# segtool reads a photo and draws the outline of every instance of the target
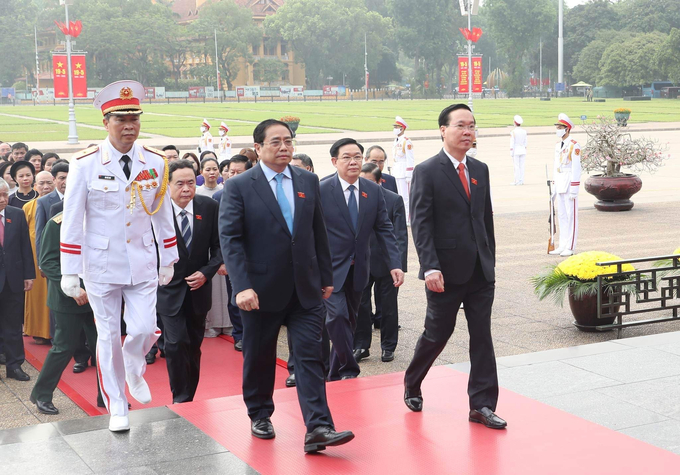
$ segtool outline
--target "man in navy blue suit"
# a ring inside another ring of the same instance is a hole
[[[390,273],[395,287],[399,287],[404,281],[401,259],[392,225],[388,217],[384,197],[378,185],[360,177],[364,149],[355,139],[343,138],[334,143],[330,150],[332,162],[338,173],[320,183],[320,189],[332,257],[333,281],[334,291],[325,302],[327,310],[326,325],[333,347],[330,357],[329,380],[356,378],[360,372],[359,366],[353,355],[353,337],[356,326],[361,294],[368,283],[370,264],[370,238],[373,232],[380,246],[390,261]]]
[[[243,327],[243,395],[251,422],[251,435],[263,439],[272,439],[275,435],[270,417],[274,411],[273,395],[275,376],[277,340],[281,325],[287,325],[288,337],[293,341],[297,393],[307,431],[304,444],[304,452],[314,452],[349,442],[355,437],[351,431],[336,432],[327,402],[322,358],[323,302],[334,291],[330,251],[316,175],[289,165],[294,147],[292,132],[286,123],[270,119],[262,122],[253,130],[254,146],[261,161],[257,166],[227,181],[220,206],[219,228],[222,252],[232,284],[235,303],[241,311]]]
[[[373,163],[379,167],[382,176],[379,184],[386,189],[398,194],[396,181],[395,177],[383,172],[387,157],[385,150],[380,145],[373,145],[367,149],[365,156],[366,163]]]

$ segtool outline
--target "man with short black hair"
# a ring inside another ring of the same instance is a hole
[[[313,173],[314,173],[314,168],[312,159],[307,155],[303,153],[294,154],[290,165],[302,168]]]
[[[28,151],[28,146],[24,143],[18,142],[13,144],[11,148],[11,153],[9,157],[9,162],[17,162],[23,160],[25,156]]]
[[[53,205],[63,200],[69,168],[68,163],[56,163],[52,168],[50,172],[54,178],[55,184],[55,189],[45,196],[38,198],[37,206],[35,227],[36,231],[36,254],[40,257],[40,250],[42,234],[45,225],[50,217],[50,210]]]
[[[167,145],[161,149],[164,152],[167,159],[169,163],[171,162],[179,159],[179,154],[180,152],[178,148],[174,145]]]

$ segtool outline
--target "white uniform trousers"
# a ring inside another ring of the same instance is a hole
[[[122,416],[128,414],[128,403],[125,392],[125,377],[127,373],[142,377],[146,370],[145,356],[162,333],[156,325],[157,278],[137,285],[126,285],[85,282],[89,302],[93,310],[98,335],[97,344],[97,369],[102,395],[108,411],[112,415]],[[127,335],[123,344],[121,344],[121,298],[125,299],[124,319]]]
[[[396,181],[398,194],[403,198],[405,210],[406,218],[406,222],[409,227],[410,225],[410,219],[409,198],[411,178],[395,178]]]
[[[524,182],[525,161],[526,155],[522,153],[522,155],[513,155],[514,167],[514,181],[515,185],[523,184]]]
[[[574,251],[577,243],[578,227],[578,195],[573,201],[569,197],[569,193],[557,193],[556,198],[558,215],[559,229],[559,238],[558,249],[563,250],[569,250]]]

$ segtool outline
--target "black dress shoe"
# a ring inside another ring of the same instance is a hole
[[[313,453],[323,450],[328,446],[335,446],[342,445],[350,441],[354,438],[354,434],[350,431],[336,432],[331,426],[318,426],[313,431],[306,434],[305,439],[304,451],[307,453]]]
[[[507,422],[501,418],[496,415],[493,411],[487,407],[484,407],[478,410],[471,410],[469,414],[469,421],[482,424],[489,428],[496,429],[503,429],[507,427]]]
[[[384,350],[382,351],[381,360],[383,362],[390,362],[394,360],[394,352],[389,350]]]
[[[30,396],[30,401],[35,404],[39,412],[43,414],[50,415],[54,415],[59,414],[59,410],[54,406],[52,402],[45,402],[36,400],[33,396]]]
[[[87,370],[87,362],[83,363],[77,362],[73,364],[73,373],[81,373]]]
[[[6,356],[4,354],[0,354],[0,365],[6,365]]]
[[[243,350],[243,344],[242,340],[236,340],[234,344],[234,349],[237,351],[242,352]]]
[[[295,375],[294,373],[289,375],[285,382],[285,386],[290,388],[291,387],[295,387],[296,385],[296,380]]]
[[[361,361],[361,360],[370,356],[370,353],[368,349],[356,349],[353,351],[353,355],[357,363]]]
[[[21,381],[28,381],[30,380],[30,376],[20,368],[16,368],[18,369],[12,370],[8,369],[6,374],[7,378],[10,378],[15,379]]]
[[[146,354],[145,358],[147,365],[154,364],[156,359],[156,355],[150,352]]]
[[[410,410],[414,412],[418,412],[422,411],[423,405],[423,401],[422,394],[418,393],[419,394],[414,395],[407,390],[406,390],[404,394],[404,401],[406,405]]]
[[[251,422],[251,431],[252,435],[258,438],[263,439],[271,439],[275,437],[274,429],[272,424],[270,418],[265,418],[257,420]]]

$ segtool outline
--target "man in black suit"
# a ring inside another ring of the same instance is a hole
[[[385,150],[380,145],[373,145],[367,149],[365,156],[365,163],[372,163],[378,166],[381,173],[381,178],[379,184],[384,188],[398,194],[396,180],[393,176],[383,172],[387,157]]]
[[[444,145],[440,153],[415,167],[411,188],[411,215],[413,236],[420,263],[419,279],[424,279],[426,284],[427,307],[424,331],[417,343],[413,359],[405,375],[405,403],[413,412],[422,410],[423,402],[421,384],[432,364],[444,348],[455,327],[456,316],[462,301],[469,329],[471,367],[468,388],[470,407],[469,420],[496,429],[506,428],[506,422],[495,414],[498,396],[498,380],[491,331],[491,315],[495,286],[495,241],[488,167],[484,163],[465,155],[475,139],[475,119],[469,107],[462,103],[446,107],[439,116],[439,127]]]
[[[399,289],[393,285],[389,265],[389,257],[383,253],[373,233],[370,239],[370,271],[368,284],[362,292],[356,330],[354,334],[354,357],[358,362],[365,357],[370,356],[370,349],[372,337],[371,310],[371,293],[375,284],[375,294],[379,296],[382,303],[382,315],[380,327],[381,333],[381,361],[386,362],[393,361],[398,338],[398,311],[397,298]],[[407,269],[408,235],[404,203],[401,196],[386,189],[382,188],[389,220],[392,223],[401,259],[401,267],[405,273]],[[361,177],[379,184],[382,176],[378,165],[371,163],[365,163],[361,171]]]
[[[375,234],[378,244],[389,259],[389,267],[394,286],[398,287],[403,283],[404,275],[400,256],[392,224],[388,217],[382,191],[377,184],[360,177],[364,148],[354,139],[344,137],[333,144],[330,151],[332,163],[337,169],[336,175],[320,182],[320,192],[325,215],[332,257],[334,292],[325,302],[327,310],[326,325],[330,339],[333,345],[330,356],[329,380],[356,378],[361,371],[353,353],[355,329],[361,293],[369,282],[370,251],[369,244],[371,235]]]
[[[55,185],[55,189],[45,196],[38,198],[36,215],[35,219],[36,239],[36,254],[40,256],[40,247],[43,229],[50,218],[50,210],[53,205],[63,200],[66,186],[66,180],[68,173],[69,167],[68,163],[61,162],[54,165],[50,172],[54,179]]]
[[[22,328],[24,317],[25,292],[31,290],[35,277],[34,259],[30,243],[30,238],[28,226],[24,212],[20,209],[8,206],[9,196],[9,187],[6,181],[0,178],[0,329],[6,361],[6,377],[28,382],[31,377],[20,368],[25,359],[22,332]]]
[[[179,257],[172,280],[165,286],[159,286],[157,290],[157,311],[162,322],[165,336],[164,349],[173,399],[173,403],[179,403],[193,401],[200,375],[201,346],[203,339],[206,315],[212,306],[211,295],[211,280],[222,263],[218,228],[219,204],[208,197],[195,195],[196,189],[195,175],[192,163],[187,160],[174,160],[169,166],[169,184],[175,221]]]
[[[354,436],[350,431],[336,432],[326,398],[321,341],[324,317],[323,299],[328,298],[333,290],[330,252],[319,192],[319,182],[316,175],[289,165],[294,147],[292,132],[286,123],[271,119],[259,123],[253,132],[254,146],[261,160],[257,166],[227,181],[220,208],[220,237],[223,255],[243,324],[243,394],[250,418],[252,436],[271,440],[275,435],[270,418],[274,410],[273,395],[275,376],[277,338],[281,325],[287,325],[288,336],[293,342],[297,392],[307,431],[304,448],[305,452],[314,452],[351,441]]]

